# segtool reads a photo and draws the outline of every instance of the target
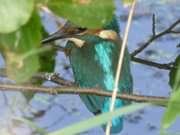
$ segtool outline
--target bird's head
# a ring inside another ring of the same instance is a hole
[[[62,26],[61,29],[56,32],[52,34],[48,37],[43,40],[42,42],[43,44],[59,39],[65,39],[65,38],[73,42],[79,47],[83,46],[83,45],[85,41],[81,40],[81,38],[80,37],[84,35],[92,35],[97,36],[103,39],[117,40],[116,39],[118,38],[119,28],[118,23],[115,16],[113,16],[110,22],[103,26],[103,28],[99,29],[92,29],[82,28],[77,26],[70,22],[69,21]]]

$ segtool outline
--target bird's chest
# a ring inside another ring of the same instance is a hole
[[[71,53],[70,60],[73,70],[76,83],[82,87],[99,87],[105,89],[112,89],[114,82],[114,70],[115,64],[114,60],[116,60],[115,56],[116,57],[119,57],[114,55],[113,56],[114,46],[110,44],[105,44],[101,43],[99,44],[92,45],[85,47],[73,49]]]

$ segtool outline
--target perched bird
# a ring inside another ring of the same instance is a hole
[[[43,41],[44,44],[54,39],[69,38],[69,40],[66,45],[66,48],[70,50],[68,54],[74,75],[75,83],[79,86],[83,88],[100,88],[106,91],[112,91],[114,86],[114,82],[118,60],[122,41],[119,35],[118,36],[119,31],[119,27],[115,15],[110,22],[101,29],[95,30],[90,30],[82,28],[74,27],[68,27],[72,30],[67,30],[67,26],[62,30],[55,33]],[[108,112],[111,104],[111,97],[102,97],[91,95],[80,95],[81,98],[87,107],[92,113],[97,114],[105,112]],[[119,84],[119,93],[131,93],[132,91],[133,84],[130,67],[130,57],[127,49],[126,48],[122,68]],[[111,133],[117,133],[121,131],[123,127],[123,117],[117,117],[112,120],[112,124]],[[116,99],[115,104],[115,108],[119,108],[124,106],[124,105],[129,102],[125,102],[119,99]],[[85,41],[83,42],[77,42],[79,41]],[[105,125],[102,126],[105,128]]]

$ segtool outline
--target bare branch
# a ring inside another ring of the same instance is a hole
[[[179,24],[180,24],[180,19],[179,19],[176,21],[165,30],[159,33],[154,36],[151,36],[147,42],[139,48],[137,49],[132,53],[131,54],[132,58],[133,57],[140,53],[141,52],[147,47],[154,41],[159,38],[167,34],[179,34],[179,32],[177,31],[172,30]]]
[[[47,80],[51,81],[60,85],[67,86],[71,86],[75,84],[71,81],[67,80],[66,80],[60,77],[59,76],[57,73],[38,73],[36,74],[32,77],[38,79],[43,80]]]
[[[171,30],[171,33],[176,34],[180,34],[180,31]]]
[[[75,86],[75,83],[71,81],[67,80],[64,79],[60,77],[58,73],[50,73],[44,72],[40,72],[35,74],[32,76],[32,79],[36,79],[43,80],[51,81],[58,84],[58,85],[67,86],[73,86],[71,85]],[[0,70],[0,76],[3,77],[7,77],[7,75],[4,68],[3,68],[1,69]]]
[[[169,63],[165,64],[162,64],[150,61],[135,57],[132,57],[131,59],[132,61],[140,63],[146,65],[154,67],[161,69],[168,70],[170,70],[174,68],[173,66],[174,62]]]
[[[107,91],[101,90],[103,89],[93,88],[80,88],[75,86],[65,87],[57,87],[53,88],[38,86],[26,85],[22,85],[4,84],[0,84],[0,91],[20,91],[24,92],[27,91],[43,93],[52,94],[88,94],[92,95],[101,96],[111,97],[112,95],[112,93]],[[123,94],[117,94],[117,98],[124,100],[139,102],[146,102],[156,104],[154,105],[166,106],[169,99],[168,97],[150,96],[139,95],[133,94],[132,95],[121,93]]]

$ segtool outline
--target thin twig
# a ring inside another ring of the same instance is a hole
[[[155,14],[153,14],[152,19],[152,33],[154,37],[156,34],[156,21]]]
[[[171,70],[175,67],[173,65],[174,63],[175,62],[171,62],[166,64],[162,64],[150,61],[146,60],[136,57],[132,57],[131,60],[135,62],[139,62],[138,63],[153,67],[155,67],[161,69],[167,70]]]
[[[66,80],[62,78],[56,73],[35,73],[37,74],[33,75],[33,79],[34,78],[42,80],[47,80],[51,81],[60,85],[67,86],[72,86],[73,85],[74,86],[75,85],[72,81]],[[51,74],[49,79],[48,80],[48,76],[47,78],[48,74]]]
[[[114,109],[115,101],[117,96],[118,90],[119,81],[121,74],[122,64],[123,66],[122,62],[123,63],[124,54],[127,43],[128,35],[130,27],[131,24],[134,11],[135,10],[136,0],[134,0],[131,7],[128,18],[127,25],[125,31],[123,40],[122,45],[120,51],[120,55],[118,61],[117,71],[116,72],[114,86],[113,91],[111,104],[110,108],[110,112],[112,112]],[[111,122],[110,120],[107,124],[106,129],[106,135],[109,135],[110,134],[111,126]]]
[[[165,30],[159,33],[154,36],[151,36],[147,42],[139,48],[137,49],[132,53],[131,52],[131,56],[133,56],[133,57],[140,53],[141,52],[147,47],[154,41],[159,38],[167,34],[179,34],[179,32],[177,31],[172,30],[179,24],[180,24],[180,19],[179,19],[176,21]]]
[[[0,84],[0,91],[22,91],[20,92],[29,91],[39,93],[44,93],[57,95],[55,94],[83,94],[101,96],[111,97],[112,95],[112,93],[108,91],[105,91],[101,89],[95,88],[80,88],[75,86],[63,87],[53,87],[55,88],[49,87],[38,86],[30,85],[23,85],[5,84]],[[129,95],[129,94],[120,93],[122,94],[117,94],[117,98],[124,100],[130,101],[141,102],[145,102],[150,103],[161,106],[166,106],[168,102],[169,98],[168,97],[152,96],[148,96],[133,94]]]
[[[180,31],[171,30],[171,33],[174,34],[180,34]]]

